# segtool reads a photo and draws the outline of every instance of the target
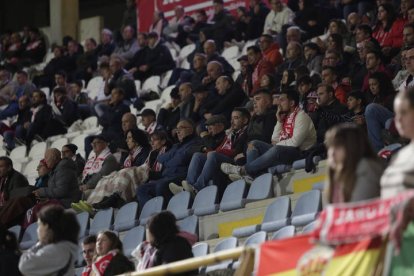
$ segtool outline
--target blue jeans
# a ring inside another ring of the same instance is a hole
[[[0,112],[0,120],[3,120],[9,117],[12,117],[18,114],[19,110],[18,103],[17,101],[13,101],[9,103],[9,104],[4,110]]]
[[[257,140],[250,142],[254,149],[248,149],[246,155],[246,159],[247,159],[245,167],[247,174],[254,177],[258,175],[266,170],[271,167],[281,164],[290,164],[297,160],[301,159],[303,157],[301,152],[298,148],[294,147],[273,145]]]
[[[157,180],[153,180],[139,186],[136,191],[136,195],[141,211],[146,202],[154,197],[159,196],[163,196],[165,201],[163,202],[168,202],[172,195],[168,188],[169,183],[174,182],[180,181],[184,179],[184,177],[180,177],[174,176],[170,177],[166,176]]]
[[[375,103],[371,103],[366,107],[365,112],[365,118],[367,126],[368,133],[368,137],[376,153],[384,147],[384,143],[381,136],[381,131],[385,128],[385,124],[387,120],[394,117],[394,113],[389,110],[383,106]]]
[[[225,155],[215,152],[210,152],[206,154],[204,153],[195,153],[192,158],[190,163],[186,180],[191,185],[198,191],[202,189],[207,186],[209,181],[213,180],[214,185],[219,186],[223,182],[224,174],[221,172],[220,167],[221,163],[225,162],[228,163],[234,163],[233,159]]]

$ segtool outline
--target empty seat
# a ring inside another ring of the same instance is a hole
[[[170,70],[166,72],[161,76],[161,80],[160,87],[163,88],[167,87],[172,74],[173,70]]]
[[[198,217],[195,215],[191,215],[193,216],[189,216],[181,220],[177,221],[177,225],[180,230],[181,231],[185,231],[194,234],[198,236]]]
[[[8,231],[9,231],[15,234],[17,241],[19,241],[21,232],[21,227],[20,225],[16,225],[14,226],[9,228]]]
[[[280,229],[272,235],[272,240],[278,240],[286,238],[293,237],[295,234],[295,227],[291,225],[287,226],[286,226]]]
[[[87,118],[82,122],[82,130],[86,130],[96,128],[98,127],[98,117],[96,116],[91,116]]]
[[[264,231],[260,231],[258,232],[253,234],[246,239],[244,243],[244,246],[252,246],[259,245],[264,242],[265,242],[267,237],[267,233]]]
[[[136,226],[126,232],[125,236],[122,241],[123,243],[123,251],[125,256],[130,257],[132,252],[140,243],[144,241],[145,233],[145,227],[143,226]]]
[[[171,101],[171,99],[170,95],[171,91],[175,88],[175,85],[172,85],[167,87],[162,91],[161,96],[161,98],[160,98],[163,102],[167,102],[167,103]]]
[[[22,250],[26,250],[28,249],[37,243],[38,239],[37,232],[38,225],[36,221],[35,223],[30,224],[26,229],[23,235],[22,239],[20,243],[20,247]]]
[[[239,50],[238,46],[230,46],[232,47],[225,48],[222,53],[221,56],[227,60],[228,61],[232,59],[233,59],[237,58],[239,54]]]
[[[189,207],[191,198],[191,194],[187,191],[183,191],[179,193],[174,195],[170,200],[167,207],[167,210],[171,212],[175,215],[176,219],[179,220],[188,216],[190,213]]]
[[[195,50],[196,47],[195,44],[190,44],[185,46],[180,50],[179,57],[182,61],[184,59]]]
[[[24,174],[27,178],[32,177],[37,177],[38,175],[37,168],[39,163],[39,159],[35,159],[30,161],[26,164],[24,169],[23,172],[23,176]]]
[[[313,183],[312,190],[320,190],[321,192],[323,191],[325,187],[325,183],[323,182],[319,182],[314,184]]]
[[[303,227],[302,232],[303,233],[307,233],[312,232],[315,227],[316,223],[316,221],[314,221],[310,223]]]
[[[192,252],[194,256],[195,257],[199,257],[206,256],[208,254],[209,248],[208,244],[205,242],[201,242],[192,246]]]
[[[218,206],[216,203],[218,190],[217,186],[213,185],[204,188],[197,193],[192,206],[192,210],[194,214],[198,216],[202,216],[217,213],[218,211]]]
[[[247,53],[247,48],[251,46],[256,45],[257,39],[252,39],[254,40],[248,40],[243,47],[242,51],[242,55],[246,55]]]
[[[265,214],[263,219],[262,224],[248,226],[234,229],[233,236],[238,237],[245,237],[251,235],[256,232],[261,230],[267,232],[272,232],[277,230],[287,225],[289,225],[291,212],[291,202],[289,197],[283,196],[284,197],[279,197],[266,208]]]
[[[51,148],[56,148],[60,150],[61,150],[64,145],[68,144],[68,139],[65,137],[63,137],[58,139],[54,141],[53,141],[50,147]]]
[[[13,160],[13,162],[20,160],[25,160],[26,158],[26,154],[27,150],[26,146],[22,145],[24,146],[19,146],[14,148],[10,153],[9,157]]]
[[[273,178],[271,174],[270,173],[266,173],[254,179],[254,180],[250,187],[248,194],[246,198],[246,203],[265,199],[272,197],[273,193],[273,189],[272,184]]]
[[[88,97],[94,100],[98,95],[101,89],[103,89],[104,85],[103,77],[99,76],[95,77],[88,81],[87,88],[86,88],[88,95]]]
[[[146,202],[141,211],[141,213],[139,219],[139,224],[141,225],[145,225],[146,223],[152,215],[161,212],[163,206],[164,200],[163,196],[159,196],[153,198]]]
[[[79,238],[81,239],[82,238],[86,236],[89,224],[89,213],[87,212],[81,212],[76,215],[77,220],[80,226]]]
[[[138,210],[138,203],[136,202],[130,202],[121,207],[117,214],[115,218],[114,224],[112,227],[112,229],[119,232],[128,230],[129,229],[133,228],[136,224],[136,218]]]
[[[215,247],[213,253],[216,253],[221,251],[235,248],[237,245],[237,238],[233,237],[229,237],[219,242]],[[207,272],[219,269],[224,269],[229,267],[229,266],[232,262],[232,260],[227,260],[214,265],[208,266],[206,270],[206,272]]]
[[[291,165],[282,164],[271,167],[267,171],[273,175],[281,175],[281,174],[289,172],[292,168]]]
[[[315,220],[318,214],[322,207],[321,191],[317,190],[312,190],[302,194],[299,198],[293,211],[291,220],[291,224],[295,226],[303,226]]]
[[[96,234],[100,231],[105,230],[109,230],[113,220],[113,208],[109,208],[109,209],[102,210],[96,213],[96,214],[90,226],[89,233],[91,235]]]
[[[34,144],[31,148],[29,152],[28,157],[32,159],[38,159],[38,160],[43,158],[46,150],[47,146],[46,142],[41,142]]]
[[[159,94],[160,90],[159,86],[160,84],[160,76],[152,76],[148,78],[147,78],[142,85],[142,89],[140,89],[148,92],[151,91],[155,92]]]
[[[236,209],[243,208],[245,204],[245,201],[243,197],[245,195],[246,189],[246,184],[244,180],[237,180],[228,185],[225,190],[220,204],[220,210],[224,212],[225,211],[235,210]]]

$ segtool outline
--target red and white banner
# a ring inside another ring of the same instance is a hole
[[[210,19],[214,13],[213,0],[136,0],[138,26],[139,32],[148,32],[149,28],[152,23],[154,13],[156,10],[164,12],[165,17],[169,19],[174,16],[174,8],[178,5],[183,6],[186,14],[191,16],[195,11],[205,9]],[[249,0],[224,0],[225,8],[234,14],[236,9],[241,6],[248,8],[249,6]]]
[[[414,192],[408,191],[388,199],[381,199],[351,203],[330,205],[326,207],[319,217],[313,233],[314,238],[325,244],[336,244],[351,243],[372,237],[383,235],[389,231],[390,225],[390,215],[392,207],[414,196]]]

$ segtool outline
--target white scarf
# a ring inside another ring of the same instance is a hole
[[[86,163],[82,174],[83,174],[82,180],[83,180],[87,177],[86,176],[94,174],[100,171],[105,160],[111,153],[108,147],[102,151],[98,156],[93,152],[91,152],[89,157]]]

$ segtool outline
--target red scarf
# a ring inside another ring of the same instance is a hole
[[[90,270],[93,270],[96,276],[103,276],[106,269],[115,255],[117,255],[117,250],[113,250],[109,252],[106,255],[101,257],[96,261],[92,264],[92,269]],[[89,274],[84,275],[83,273],[82,276],[88,276]]]
[[[232,157],[234,154],[233,150],[235,141],[240,137],[240,135],[244,133],[247,128],[247,126],[244,126],[244,127],[236,132],[232,131],[227,135],[226,136],[222,143],[217,147],[215,151],[219,153],[223,154],[229,157]]]
[[[292,138],[295,124],[295,119],[300,109],[299,107],[296,107],[294,111],[289,114],[285,119],[282,125],[282,129],[279,138],[279,142],[284,140]]]
[[[92,175],[99,172],[102,168],[102,166],[105,160],[111,153],[109,149],[110,148],[105,148],[98,156],[93,152],[92,151],[85,165],[83,172],[83,176],[82,180],[84,180],[88,175]]]
[[[125,158],[124,164],[124,168],[129,168],[131,167],[134,160],[139,154],[141,152],[142,148],[140,145],[138,148],[133,151],[132,150],[126,159]]]
[[[162,164],[160,163],[156,160],[155,161],[151,166],[150,162],[150,158],[151,154],[153,151],[151,151],[146,160],[145,163],[151,171],[156,172],[160,172],[162,169]],[[165,146],[159,150],[159,151],[157,155],[158,156],[166,152],[167,147]]]

